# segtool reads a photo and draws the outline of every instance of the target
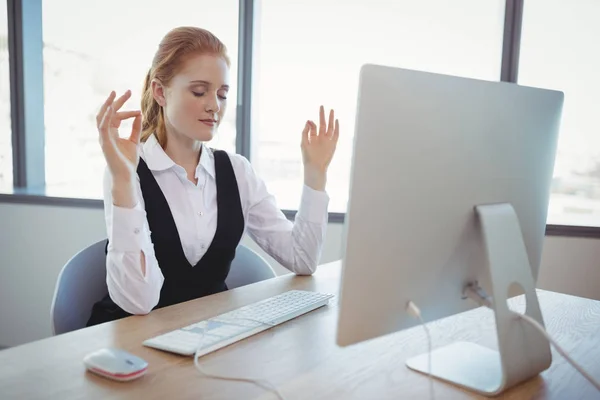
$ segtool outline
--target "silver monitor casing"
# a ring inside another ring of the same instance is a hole
[[[515,384],[538,374],[550,365],[551,358],[548,341],[531,327],[510,313],[506,303],[512,282],[521,286],[527,300],[526,313],[543,324],[535,289],[540,263],[564,93],[500,82],[492,82],[368,64],[362,67],[360,74],[350,191],[345,224],[345,235],[337,343],[344,346],[389,334],[420,324],[406,309],[409,300],[418,305],[425,321],[432,321],[474,308],[478,304],[463,297],[466,284],[476,282],[493,298],[500,347],[498,352],[468,343],[460,343],[432,352],[432,373],[442,379],[487,395],[494,395]],[[428,368],[426,356],[407,361],[409,367],[424,372]],[[471,360],[469,365],[456,365],[466,360]]]

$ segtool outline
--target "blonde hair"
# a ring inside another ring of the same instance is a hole
[[[195,27],[178,27],[168,32],[161,41],[145,80],[141,100],[141,109],[143,118],[141,140],[146,141],[152,134],[156,135],[161,146],[165,148],[167,140],[164,113],[163,109],[153,97],[151,83],[153,79],[158,79],[163,85],[167,86],[188,57],[195,54],[209,54],[221,56],[230,67],[230,61],[227,54],[227,48],[217,37],[207,30]]]

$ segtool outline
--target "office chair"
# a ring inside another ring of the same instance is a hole
[[[85,327],[90,315],[93,305],[108,293],[106,282],[106,256],[105,252],[106,238],[80,251],[67,262],[59,274],[55,288],[51,309],[51,317],[52,333],[56,335],[76,330]],[[275,277],[276,275],[266,260],[249,248],[240,244],[236,250],[236,255],[232,263],[230,273],[226,279],[226,283],[229,289],[235,288]]]
[[[103,298],[108,292],[106,281],[106,257],[105,252],[106,240],[101,240],[80,251],[71,258],[62,269],[58,277],[51,306],[52,330],[54,335],[64,333],[85,327],[94,303]]]
[[[240,244],[237,248],[235,257],[232,262],[230,271],[225,281],[228,288],[232,289],[276,277],[276,275],[274,271],[266,260],[257,253],[245,246]]]

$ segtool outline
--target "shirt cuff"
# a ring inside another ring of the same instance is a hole
[[[138,204],[133,208],[125,208],[113,206],[112,215],[112,233],[109,245],[113,249],[120,252],[138,252],[142,250],[146,235],[144,229],[146,218],[146,212]]]
[[[329,195],[324,191],[318,191],[313,189],[306,185],[304,185],[300,205],[297,216],[308,222],[320,224],[327,223],[328,217],[328,213]]]

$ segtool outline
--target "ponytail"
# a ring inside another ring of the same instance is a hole
[[[152,83],[152,69],[150,69],[147,74],[144,84],[141,101],[142,121],[141,141],[144,142],[153,134],[155,134],[160,145],[164,148],[166,147],[167,137],[162,108],[153,97],[151,81]]]

